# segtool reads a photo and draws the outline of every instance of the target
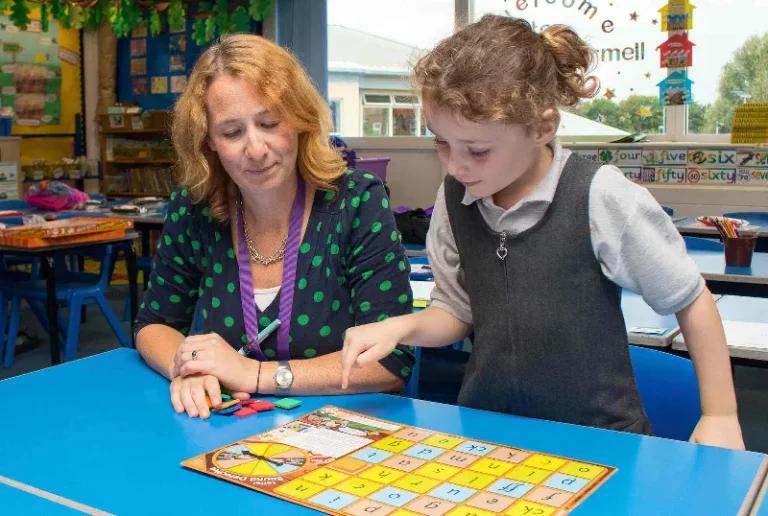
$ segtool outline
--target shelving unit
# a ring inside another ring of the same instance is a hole
[[[170,113],[166,111],[152,111],[141,114],[116,114],[100,115],[100,140],[102,161],[101,190],[105,195],[130,197],[153,196],[168,197],[173,190],[172,166],[175,160],[170,139]]]

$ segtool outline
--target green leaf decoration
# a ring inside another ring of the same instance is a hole
[[[44,1],[40,7],[41,29],[44,32],[48,32],[49,28],[49,16],[48,5]]]
[[[186,26],[186,10],[181,0],[173,0],[168,9],[168,23],[171,30],[176,31],[183,30]]]
[[[13,3],[11,7],[11,13],[9,17],[14,26],[15,26],[22,30],[26,30],[30,22],[29,13],[30,11],[26,4],[26,0],[13,0]]]
[[[83,28],[85,21],[82,8],[78,6],[74,5],[69,5],[69,25],[74,28],[79,30]]]
[[[207,43],[206,38],[206,21],[202,18],[197,18],[193,25],[193,31],[192,38],[198,46],[202,47]]]
[[[234,12],[232,16],[231,23],[231,32],[236,33],[250,33],[250,23],[251,19],[247,11],[244,6],[239,6]]]
[[[131,0],[121,0],[121,10],[123,14],[124,25],[128,32],[129,31],[138,26],[144,18],[141,9],[135,1]]]
[[[227,0],[216,0],[214,11],[215,23],[219,30],[219,34],[223,34],[229,32],[229,25],[228,2]]]
[[[253,20],[258,21],[262,20],[261,0],[249,0],[249,4],[248,13]]]
[[[126,36],[129,32],[129,29],[126,28],[123,16],[123,10],[121,4],[116,5],[112,4],[109,11],[109,22],[118,38]]]
[[[217,30],[216,22],[214,17],[210,17],[205,20],[205,42],[209,43],[215,39]]]
[[[262,19],[268,17],[272,14],[272,7],[273,5],[272,0],[259,0],[259,6],[262,18]]]
[[[11,0],[0,0],[0,14],[4,14],[11,4]]]
[[[53,18],[57,20],[61,20],[64,16],[64,8],[61,0],[52,0],[51,2],[50,11]]]
[[[61,26],[67,29],[71,28],[70,19],[70,7],[72,7],[68,4],[63,7],[62,16],[59,20]]]
[[[152,10],[149,16],[149,31],[152,36],[156,36],[163,31],[163,25],[160,13],[156,10]]]

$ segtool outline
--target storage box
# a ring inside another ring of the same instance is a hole
[[[76,217],[70,219],[48,222],[44,224],[0,228],[0,245],[30,248],[43,247],[73,243],[96,241],[124,236],[125,230],[133,227],[133,221],[129,219],[82,217]]]
[[[363,170],[379,177],[382,181],[386,181],[387,170],[387,166],[391,158],[357,158],[355,162],[354,169]]]

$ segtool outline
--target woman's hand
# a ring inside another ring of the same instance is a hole
[[[187,337],[177,351],[174,360],[174,371],[184,377],[201,374],[214,376],[222,386],[231,391],[239,399],[246,399],[248,393],[257,391],[258,369],[259,363],[243,356],[229,345],[224,339],[216,333]]]
[[[214,406],[221,403],[221,391],[219,382],[214,376],[206,375],[192,375],[186,377],[178,376],[173,379],[170,385],[171,402],[175,411],[180,414],[186,411],[190,417],[200,417],[206,420],[210,415],[210,410],[206,398],[206,393]]]

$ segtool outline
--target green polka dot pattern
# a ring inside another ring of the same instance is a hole
[[[338,192],[317,191],[299,253],[289,338],[291,359],[311,359],[341,350],[347,327],[385,320],[411,311],[406,258],[398,243],[400,237],[390,213],[381,209],[389,206],[383,186],[374,175],[349,170],[338,182]],[[195,333],[216,333],[237,349],[248,341],[244,325],[238,276],[237,247],[233,241],[232,226],[212,218],[210,206],[193,204],[190,192],[181,189],[172,193],[166,222],[156,250],[159,259],[153,261],[152,283],[145,294],[146,303],[140,310],[136,328],[149,324],[166,324],[182,332],[195,328],[194,318],[199,310],[201,327]],[[380,361],[386,368],[401,378],[408,378],[413,364],[413,350],[398,346],[397,351]],[[258,310],[258,329],[263,329],[278,317],[282,288],[270,303]],[[279,330],[262,344],[263,353],[270,360],[276,360]],[[259,267],[253,278],[258,280]]]

